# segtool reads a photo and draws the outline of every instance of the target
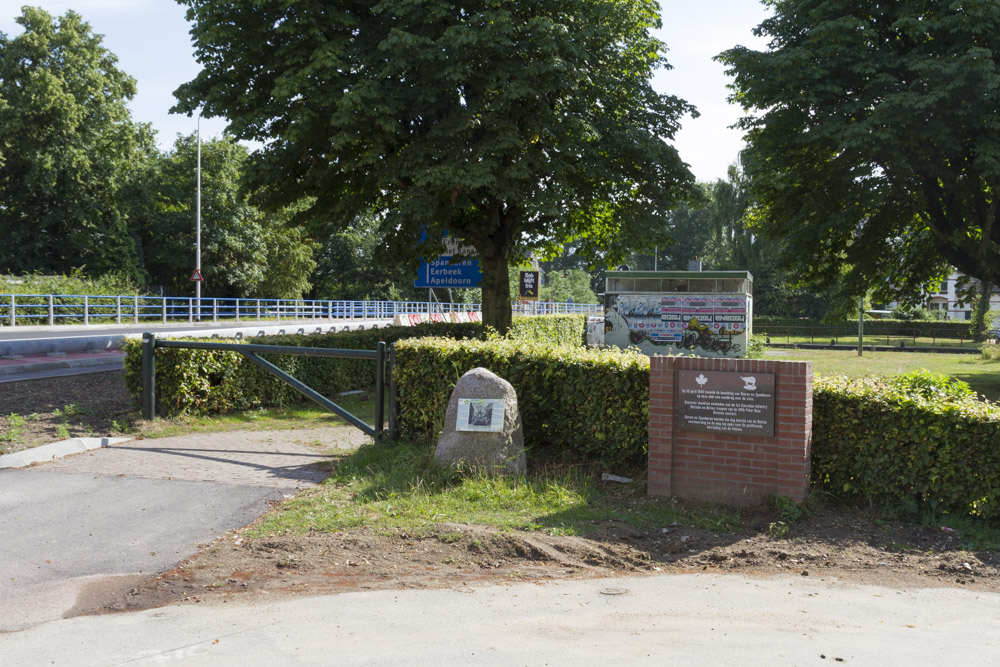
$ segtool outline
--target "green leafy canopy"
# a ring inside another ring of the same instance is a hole
[[[186,5],[202,73],[178,90],[178,110],[227,117],[235,137],[265,143],[254,165],[258,184],[267,185],[270,203],[282,206],[309,196],[314,205],[302,217],[331,219],[344,226],[372,211],[385,233],[388,255],[414,268],[418,257],[439,255],[445,230],[476,248],[484,270],[483,298],[486,321],[504,332],[510,325],[508,266],[532,250],[555,248],[576,239],[582,252],[612,261],[630,247],[644,245],[657,220],[689,193],[693,178],[670,144],[682,115],[694,109],[679,98],[657,94],[649,84],[653,69],[665,66],[664,46],[649,33],[659,24],[658,7],[652,0],[541,0],[534,2],[415,0],[347,0],[336,4],[289,0],[177,0]],[[419,240],[425,230],[432,241],[421,248]]]
[[[858,2],[851,0],[765,0],[774,13],[754,31],[771,39],[764,52],[738,46],[718,56],[734,78],[732,99],[752,114],[741,122],[750,144],[744,158],[755,198],[758,231],[786,242],[786,262],[815,284],[830,284],[848,266],[848,287],[855,295],[874,285],[909,289],[911,294],[944,274],[949,264],[971,276],[996,284],[1000,278],[1000,226],[996,225],[1000,179],[1000,5],[995,0]]]
[[[153,147],[153,131],[146,125],[132,123],[127,103],[136,93],[135,80],[117,68],[117,58],[102,46],[102,41],[74,11],[58,19],[37,8],[25,7],[17,21],[25,30],[14,38],[0,32],[0,239],[0,272],[28,272],[67,273],[85,265],[92,276],[115,272],[137,282],[143,277],[135,244],[127,229],[142,199],[141,186],[136,177]]]

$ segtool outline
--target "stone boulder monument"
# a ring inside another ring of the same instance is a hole
[[[518,408],[516,393],[510,383],[484,368],[474,368],[460,378],[451,395],[446,413],[443,431],[435,452],[435,461],[444,464],[462,461],[469,467],[495,474],[516,475],[526,473],[526,462],[522,424]]]

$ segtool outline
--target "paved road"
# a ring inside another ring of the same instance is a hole
[[[0,326],[0,341],[121,335],[125,334],[140,335],[144,332],[163,333],[205,329],[214,330],[284,327],[293,332],[300,327],[337,327],[338,332],[342,326],[354,327],[363,325],[391,323],[391,318],[365,319],[327,319],[317,320],[301,319],[297,320],[289,318],[281,320],[251,321],[237,322],[178,322],[164,325],[160,323],[109,325],[77,325],[39,326]]]
[[[0,664],[104,665],[178,663],[186,665],[374,665],[439,666],[494,665],[838,665],[995,665],[1000,647],[1000,595],[946,588],[901,591],[869,586],[854,587],[817,577],[747,578],[736,575],[660,575],[577,581],[462,587],[455,590],[379,591],[247,603],[232,599],[226,604],[172,606],[143,612],[75,618],[44,624],[20,633],[0,636]]]
[[[42,621],[60,618],[70,609],[91,607],[109,591],[121,590],[154,573],[164,571],[195,551],[198,545],[251,522],[269,508],[269,503],[301,488],[317,484],[326,476],[323,450],[314,445],[353,447],[366,440],[359,430],[343,427],[306,430],[204,434],[128,442],[26,469],[0,471],[0,631],[21,629]]]

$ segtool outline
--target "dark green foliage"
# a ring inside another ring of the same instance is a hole
[[[1000,518],[1000,406],[977,400],[964,384],[925,372],[892,379],[865,378],[849,380],[843,377],[817,378],[814,387],[812,481],[840,497],[896,504],[926,513],[970,514],[989,519]]]
[[[229,136],[202,141],[201,152],[202,231],[202,295],[208,297],[300,298],[310,286],[308,279],[316,265],[312,255],[316,245],[305,237],[303,229],[285,225],[293,211],[266,214],[251,203],[251,194],[244,187],[244,174],[249,151]],[[188,279],[195,264],[197,169],[198,137],[193,134],[178,137],[171,151],[160,155],[150,162],[148,186],[152,201],[145,217],[134,225],[134,231],[142,245],[144,266],[153,285],[163,286],[172,295],[194,295],[194,286]]]
[[[260,369],[239,353],[167,348],[159,348],[157,352],[156,390],[160,414],[210,414],[274,406],[305,400],[297,392]],[[257,344],[340,349],[374,350],[380,340],[389,344],[410,337],[442,336],[454,339],[484,338],[487,332],[480,323],[430,323],[411,327],[394,327],[331,334],[271,336],[252,340]],[[332,397],[343,391],[372,387],[375,383],[375,363],[367,360],[262,355],[270,361],[325,396]],[[516,317],[509,337],[516,340],[540,340],[555,345],[581,345],[585,334],[585,317],[578,315],[537,317]],[[133,340],[126,343],[125,378],[130,394],[138,401],[141,393],[141,351],[139,341]]]
[[[397,378],[400,389],[400,424],[404,435],[429,444],[435,442],[443,426],[446,407],[452,391],[460,376],[470,369],[483,366],[511,383],[517,393],[529,460],[556,458],[597,461],[609,465],[634,466],[643,462],[648,443],[649,359],[644,355],[616,350],[592,350],[581,347],[553,346],[545,343],[503,340],[465,341],[436,338],[403,340],[396,346]]]
[[[654,0],[597,3],[590,0],[535,0],[531,2],[455,2],[451,0],[345,0],[335,3],[282,0],[178,0],[187,7],[200,75],[178,89],[178,111],[228,118],[235,138],[263,142],[255,172],[276,207],[315,197],[309,216],[346,228],[361,216],[374,212],[384,234],[386,257],[414,269],[418,258],[440,256],[446,230],[477,250],[483,270],[483,319],[503,334],[511,327],[507,268],[530,252],[576,241],[591,261],[645,245],[666,211],[689,194],[693,178],[670,142],[690,104],[654,90],[650,81],[656,69],[666,67],[665,46],[652,35],[661,22]],[[425,231],[429,240],[423,248],[418,241]]]
[[[317,266],[313,276],[312,298],[340,300],[364,300],[419,301],[426,298],[426,292],[413,287],[414,273],[410,267],[398,262],[381,260],[378,255],[385,245],[384,235],[379,228],[378,221],[370,214],[357,216],[348,228],[330,222],[314,225],[316,237],[321,243],[316,255]],[[444,301],[444,289],[437,295]]]
[[[108,273],[95,278],[85,277],[83,271],[77,270],[67,275],[51,275],[31,274],[16,276],[5,276],[0,273],[0,294],[16,294],[17,316],[19,325],[44,324],[48,322],[48,299],[44,297],[31,297],[23,295],[72,295],[53,299],[55,315],[65,315],[69,309],[76,313],[82,313],[83,296],[95,297],[106,296],[127,296],[137,294],[135,284],[121,273]],[[91,298],[88,305],[92,321],[100,321],[102,317],[112,320],[116,317],[116,299]],[[0,299],[0,323],[8,324],[10,313],[9,299]],[[131,318],[133,301],[125,297],[122,301],[122,318]],[[72,318],[66,317],[55,320],[59,324],[75,324],[84,321],[82,316]],[[140,306],[147,305],[146,300],[139,298]]]
[[[820,289],[845,275],[848,292],[857,296],[874,288],[916,297],[927,284],[947,274],[949,264],[968,275],[995,284],[1000,283],[1000,226],[997,222],[1000,175],[1000,140],[995,115],[1000,103],[1000,4],[994,0],[857,2],[853,0],[767,0],[773,12],[754,32],[768,42],[761,52],[738,45],[718,56],[734,79],[732,100],[749,113],[739,124],[747,132],[748,148],[743,155],[754,199],[755,231],[784,244],[784,265],[797,269],[797,277]]]
[[[78,14],[71,11],[57,19],[37,7],[25,6],[17,20],[25,32],[13,38],[0,32],[0,240],[0,273],[66,273],[85,266],[88,276],[116,272],[137,283],[143,279],[135,242],[130,234],[129,223],[144,200],[140,179],[144,160],[153,152],[153,133],[149,126],[133,123],[127,103],[136,93],[136,81],[118,68],[116,58]]]

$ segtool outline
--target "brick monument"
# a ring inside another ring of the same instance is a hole
[[[810,468],[812,419],[812,367],[810,362],[706,358],[690,356],[651,357],[648,465],[648,494],[740,505],[758,504],[774,492],[801,503],[807,493]]]

